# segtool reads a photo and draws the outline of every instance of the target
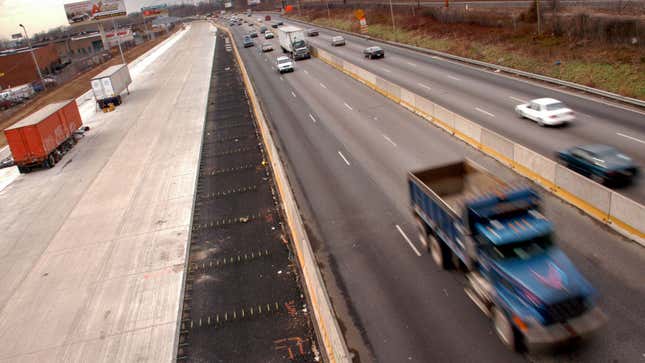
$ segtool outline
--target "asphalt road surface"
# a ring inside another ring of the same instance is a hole
[[[488,320],[463,293],[465,281],[462,275],[438,270],[418,243],[409,209],[405,176],[409,170],[438,164],[468,156],[506,180],[518,179],[516,175],[489,158],[460,142],[366,87],[316,59],[296,62],[296,72],[282,75],[275,70],[275,58],[282,54],[276,39],[270,41],[277,50],[270,53],[260,53],[261,38],[255,38],[256,47],[242,48],[241,39],[247,28],[235,26],[236,41],[287,164],[287,169],[307,226],[315,243],[316,254],[323,268],[323,274],[350,346],[363,361],[401,362],[406,361],[481,361],[492,362],[568,360],[585,361],[637,361],[643,358],[645,335],[645,287],[642,282],[644,250],[545,192],[545,215],[555,223],[561,245],[582,272],[601,293],[600,305],[610,318],[608,326],[597,336],[580,345],[555,354],[517,355],[504,348],[495,335]]]
[[[306,38],[313,45],[360,66],[377,75],[427,98],[483,126],[553,159],[556,152],[573,146],[598,143],[612,145],[633,158],[638,165],[645,168],[645,112],[605,102],[595,98],[572,93],[567,91],[473,67],[436,57],[352,36],[343,35],[347,41],[347,46],[331,47],[331,36],[339,34],[321,29],[320,36]],[[516,105],[540,97],[551,97],[562,101],[575,111],[577,119],[566,127],[540,127],[535,122],[520,118],[513,110]],[[617,190],[640,203],[645,203],[645,179],[642,172],[633,184]],[[384,48],[386,57],[377,61],[371,61],[363,57],[362,52],[366,47],[378,44]]]

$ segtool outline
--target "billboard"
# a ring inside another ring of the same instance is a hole
[[[169,12],[168,8],[166,4],[162,4],[160,5],[156,5],[152,6],[144,7],[141,8],[141,12],[144,18],[154,18],[160,16],[168,16]]]
[[[249,6],[254,5],[259,5],[261,1],[259,0],[247,0],[247,3]]]
[[[106,19],[126,16],[126,10],[124,0],[88,0],[84,1],[64,4],[64,7],[67,18],[70,25],[79,25],[91,23]]]
[[[227,8],[231,8],[232,6],[232,2],[230,1],[228,1],[224,3],[224,7]]]
[[[108,47],[116,47],[120,43],[124,43],[129,41],[133,41],[134,39],[133,33],[131,29],[120,29],[122,30],[106,32],[105,35],[108,42]]]
[[[14,33],[16,34],[12,34],[11,37],[13,39],[21,39],[23,37],[22,33]]]

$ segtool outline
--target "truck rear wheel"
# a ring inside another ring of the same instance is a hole
[[[415,220],[417,226],[418,232],[418,237],[419,241],[422,245],[426,251],[430,252],[430,247],[428,243],[428,235],[426,227],[424,222],[418,217],[416,217]]]
[[[449,269],[451,266],[452,256],[451,258],[451,253],[446,246],[433,235],[429,233],[428,237],[430,249],[430,253],[437,266],[443,269]]]

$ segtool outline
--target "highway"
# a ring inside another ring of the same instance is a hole
[[[405,174],[410,170],[439,164],[467,156],[506,180],[515,180],[518,176],[496,162],[453,138],[373,91],[316,59],[298,61],[294,73],[278,75],[273,64],[280,53],[277,38],[271,41],[276,51],[263,54],[258,50],[263,38],[255,39],[256,47],[242,48],[242,35],[248,32],[247,26],[235,26],[236,41],[282,153],[296,197],[316,251],[331,298],[350,346],[363,362],[446,361],[494,362],[571,360],[576,361],[637,361],[642,359],[645,336],[645,287],[642,282],[645,251],[552,196],[543,192],[545,213],[555,224],[561,246],[601,294],[600,305],[610,318],[608,325],[597,337],[559,353],[522,355],[511,353],[497,339],[488,320],[466,296],[463,290],[465,280],[461,274],[438,270],[418,243],[408,202]],[[379,65],[394,69],[391,56]],[[417,67],[430,68],[411,56]],[[525,130],[534,125],[526,124],[512,129]],[[539,132],[563,132],[535,129]],[[349,45],[342,52],[351,52]],[[318,41],[325,42],[325,34]]]
[[[523,0],[497,1],[493,0],[467,1],[454,1],[450,0],[449,7],[479,7],[483,8],[492,7],[527,7],[531,5],[533,1],[527,0]],[[582,6],[589,7],[610,9],[619,7],[615,1],[599,0],[561,0],[557,3],[561,6],[571,7]],[[435,7],[445,7],[445,0],[440,0],[434,1],[394,0],[392,2],[394,6],[408,6]],[[359,4],[363,6],[389,6],[390,2],[360,1],[330,0],[329,5],[336,6],[343,4],[351,4],[355,5]],[[315,6],[324,7],[318,0],[303,0],[302,3],[307,7]],[[546,8],[551,5],[548,1],[541,6]]]
[[[381,77],[427,98],[485,127],[551,158],[559,151],[572,146],[599,143],[615,146],[634,159],[638,165],[645,168],[645,112],[637,110],[607,103],[591,97],[574,94],[567,91],[477,68],[432,56],[352,36],[343,35],[347,41],[347,46],[331,47],[331,36],[336,34],[320,28],[320,36],[307,38],[311,44],[359,66]],[[532,121],[519,118],[513,109],[516,105],[532,99],[550,96],[562,101],[574,110],[577,118],[571,125],[564,127],[541,127]],[[645,202],[645,180],[641,174],[633,184],[618,190],[641,204]],[[377,44],[384,48],[386,55],[385,59],[369,60],[362,56],[362,51],[368,46]]]

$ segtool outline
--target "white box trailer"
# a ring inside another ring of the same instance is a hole
[[[111,103],[116,106],[122,103],[120,94],[125,90],[127,90],[129,85],[131,82],[131,77],[127,65],[123,64],[119,64],[110,67],[91,79],[92,90],[96,100],[100,108],[105,108]]]
[[[309,48],[305,38],[304,30],[298,27],[292,26],[281,26],[277,30],[280,45],[284,53],[290,53],[294,60],[310,58],[311,57]]]

